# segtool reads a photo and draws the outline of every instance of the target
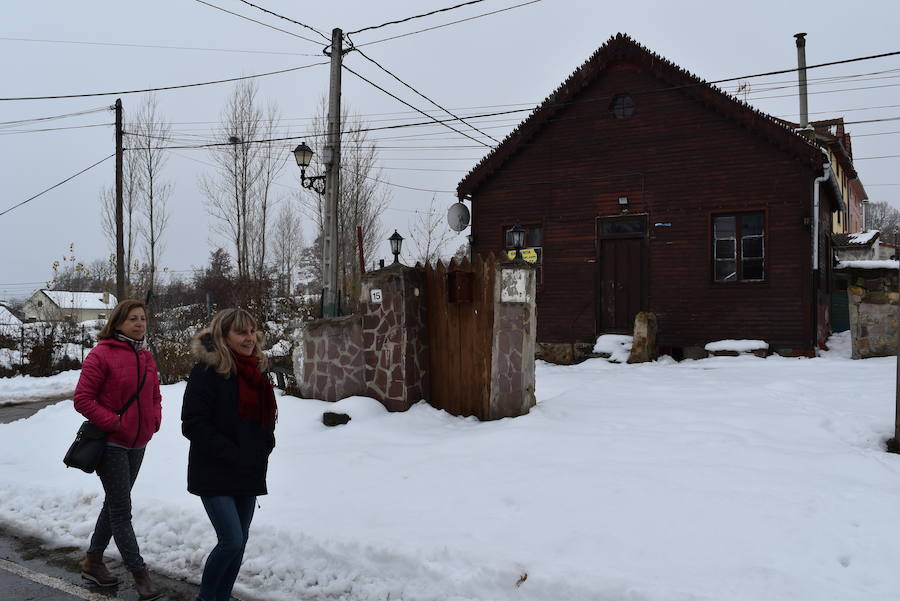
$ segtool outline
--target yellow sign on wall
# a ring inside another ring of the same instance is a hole
[[[522,258],[527,262],[532,263],[537,263],[539,260],[539,248],[522,248],[521,251]],[[509,259],[514,259],[516,254],[515,250],[508,250],[507,255]]]

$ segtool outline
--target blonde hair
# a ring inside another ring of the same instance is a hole
[[[238,308],[220,310],[213,318],[210,325],[211,334],[214,348],[215,358],[214,368],[216,372],[226,377],[235,371],[234,362],[231,351],[227,344],[228,333],[232,330],[242,330],[248,328],[257,329],[257,322],[247,311]],[[262,349],[264,341],[262,332],[256,331],[256,342],[253,355],[259,360],[259,368],[262,372],[267,364],[267,358]]]
[[[98,335],[98,339],[107,339],[114,338],[116,330],[124,323],[130,313],[135,309],[139,308],[143,309],[146,316],[147,310],[145,304],[139,300],[131,299],[126,299],[117,304],[110,314],[105,324],[100,331]]]

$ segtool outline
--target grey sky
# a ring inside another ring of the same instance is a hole
[[[713,80],[792,67],[797,64],[793,33],[806,31],[808,65],[899,50],[897,3],[884,0],[849,3],[833,1],[761,2],[653,1],[622,3],[567,0],[545,0],[513,10],[365,47],[363,51],[430,98],[462,115],[535,106],[614,33],[622,32],[701,78]],[[306,41],[224,13],[193,0],[107,1],[30,0],[4,3],[0,11],[0,50],[4,59],[0,97],[71,94],[134,89],[221,79],[320,62],[323,43]],[[99,223],[98,191],[113,181],[114,164],[112,160],[0,218],[0,298],[26,296],[50,277],[50,265],[74,243],[77,257],[86,262],[109,254]],[[809,71],[811,119],[844,116],[847,121],[897,119],[849,125],[857,167],[871,200],[895,202],[900,192],[900,158],[864,159],[900,153],[900,56]],[[17,127],[0,125],[1,212],[113,152],[112,126],[12,134],[24,130],[112,123],[112,111]],[[381,152],[384,176],[395,185],[435,190],[439,212],[454,202],[455,183],[487,152],[464,137],[436,126],[372,133],[372,138],[392,147]],[[200,174],[211,171],[206,150],[173,150],[163,176],[174,185],[163,265],[178,273],[204,264],[212,247],[228,245],[211,231],[198,184]],[[350,31],[459,3],[447,0],[289,2],[285,0],[259,0],[256,4],[329,33],[334,26]],[[326,65],[257,80],[262,102],[276,101],[292,135],[302,135],[329,81]],[[158,93],[159,109],[179,137],[196,133],[209,140],[233,83]],[[405,106],[344,71],[343,102],[376,126],[420,119]],[[764,112],[797,120],[796,74],[749,79],[749,101]],[[353,41],[359,45],[519,4],[527,0],[491,0],[410,22],[356,34]],[[116,96],[0,103],[0,122],[68,113],[112,105]],[[414,210],[427,208],[433,194],[394,186],[383,226],[407,236]],[[344,59],[348,66],[421,109],[432,107],[352,52]],[[314,40],[316,33],[265,14],[237,0],[208,0],[221,7]],[[478,126],[500,140],[527,113],[476,121]],[[292,163],[283,171],[276,197],[297,188],[298,171]],[[32,41],[21,39],[182,47],[190,50]],[[144,95],[122,95],[127,121]],[[203,49],[228,49],[254,52],[224,52]],[[386,139],[414,135],[403,142]]]

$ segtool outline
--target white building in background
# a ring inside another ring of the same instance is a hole
[[[22,311],[27,321],[64,321],[79,322],[98,319],[106,319],[117,303],[117,298],[108,292],[82,292],[39,289],[24,304]]]
[[[19,319],[4,303],[0,302],[0,335],[11,336],[18,336],[20,333],[20,327],[22,323]]]
[[[886,260],[895,258],[898,251],[897,245],[881,241],[879,230],[869,230],[864,232],[845,234],[832,234],[832,247],[837,261],[872,260]]]

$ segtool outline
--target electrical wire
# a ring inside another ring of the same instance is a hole
[[[450,115],[479,133],[499,144],[500,141],[481,130],[473,126],[457,115],[448,110],[401,79],[396,75],[376,61],[360,50],[356,48],[356,52],[361,56],[374,64],[383,71],[392,77],[397,81],[417,94],[441,110]]]
[[[0,136],[20,134],[67,130],[102,127],[111,126],[116,125],[113,123],[98,123],[100,124],[95,124],[76,126],[61,127],[36,129],[20,130],[0,130]]]
[[[461,7],[479,3],[485,0],[472,0],[467,2],[421,14],[397,20],[386,22],[379,25],[365,27],[348,33],[347,35],[350,35],[380,28],[391,25],[399,24],[413,20],[456,9]]]
[[[297,38],[317,44],[319,44],[318,40],[313,40],[290,31],[282,29],[237,13],[223,8],[203,0],[194,0],[197,2],[218,10],[238,17],[264,26],[269,28],[292,36]]]
[[[189,84],[185,84],[142,89],[119,91],[90,93],[57,95],[22,97],[10,97],[0,98],[0,101],[13,101],[59,99],[120,95],[179,89],[227,83],[286,73],[321,65],[328,64],[327,60],[322,62],[269,72],[245,76]]]
[[[197,47],[123,43],[70,40],[37,39],[31,38],[0,37],[0,40],[45,43],[121,47],[177,50],[216,52],[258,54],[298,56],[303,56],[316,57],[321,54],[315,54],[279,51],[270,51]]]
[[[54,120],[90,114],[111,110],[111,107],[106,107],[106,106],[77,112],[55,115],[17,120],[0,122],[0,126],[7,126],[20,125],[42,121]]]
[[[530,0],[530,1],[482,14],[435,26],[416,31],[406,33],[362,44],[359,46],[367,46],[387,41],[401,38],[426,32],[476,19],[483,17],[492,15],[522,7],[542,1],[543,0]]]
[[[26,204],[48,192],[62,185],[113,157],[116,153],[113,153],[85,168],[71,176],[51,186],[29,198],[14,205],[1,212],[0,211],[0,216],[2,216],[17,208]]]
[[[405,105],[418,111],[423,115],[430,118],[436,123],[440,123],[453,131],[482,145],[490,148],[490,145],[450,126],[447,122],[452,120],[439,120],[424,112],[418,109],[412,105],[375,83],[361,75],[343,63],[342,67],[359,78]]]
[[[254,4],[246,0],[240,0],[241,2],[266,13],[310,30],[324,38],[328,43],[332,40],[323,33],[315,28],[290,18],[284,16]]]

